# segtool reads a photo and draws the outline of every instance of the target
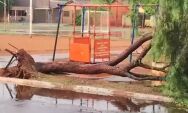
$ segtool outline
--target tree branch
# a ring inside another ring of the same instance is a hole
[[[16,53],[8,49],[5,49],[5,51],[6,51],[14,56],[16,56]]]
[[[117,65],[118,64],[128,57],[129,55],[139,47],[145,42],[152,39],[153,36],[152,33],[147,33],[145,34],[138,38],[141,38],[137,41],[127,49],[124,51],[117,57],[109,62],[108,65],[113,66]]]
[[[124,67],[123,67],[126,72],[127,70],[127,72],[136,67],[140,65],[141,61],[145,56],[151,48],[151,41],[142,51],[140,55],[139,53],[139,55],[135,60]]]
[[[168,71],[164,70],[171,65],[166,65],[162,67],[157,67],[151,66],[147,64],[140,63],[140,65],[138,66],[145,68],[145,69],[149,69],[159,71],[166,73]]]
[[[152,76],[146,75],[138,74],[131,72],[127,73],[127,71],[125,74],[126,76],[135,80],[140,80],[138,81],[143,80],[147,80],[160,81],[164,81],[165,79],[165,77],[157,76]],[[143,76],[143,77],[142,78],[142,76]]]

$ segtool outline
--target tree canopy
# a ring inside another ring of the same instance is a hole
[[[134,8],[134,5],[138,5],[147,4],[156,4],[157,5],[159,2],[159,0],[129,0],[129,3],[133,5]],[[145,6],[143,7],[144,9],[146,14],[150,15],[154,15],[156,12],[156,8],[154,8],[155,6],[153,7],[149,6]]]
[[[0,13],[2,13],[4,9],[4,5],[6,5],[6,10],[11,8],[12,4],[13,4],[14,0],[5,0],[6,1],[6,3],[4,3],[4,0],[2,0],[0,0]]]
[[[160,8],[159,17],[157,22],[157,26],[155,34],[155,37],[153,41],[153,48],[154,58],[157,60],[161,58],[161,57],[165,57],[166,59],[171,65],[167,78],[167,83],[165,87],[165,92],[171,96],[180,99],[180,97],[184,99],[180,100],[188,104],[188,102],[186,102],[188,95],[188,65],[187,67],[188,61],[188,13],[187,15],[188,9],[188,1],[186,0],[160,0]]]
[[[111,4],[115,2],[117,0],[90,0],[93,2],[91,3],[102,4]]]

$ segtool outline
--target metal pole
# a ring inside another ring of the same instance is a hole
[[[7,19],[8,24],[10,21],[10,13],[9,15],[10,9],[10,8],[9,4],[10,6],[9,1],[11,0],[8,0],[7,5],[7,12],[8,10],[7,15],[8,16]]]
[[[32,36],[32,28],[33,14],[33,0],[30,0],[30,17],[29,30],[29,34],[31,38]]]
[[[3,2],[4,8],[4,31],[6,31],[6,0],[4,0],[4,4]]]
[[[56,37],[54,47],[53,55],[53,59],[52,59],[54,62],[55,58],[56,51],[57,45],[57,41],[59,33],[59,29],[61,21],[61,17],[62,11],[63,6],[61,5],[59,5],[59,15],[57,16],[59,16],[58,20],[58,24],[56,33]]]
[[[94,50],[93,59],[93,63],[95,63],[95,43],[96,39],[95,41],[96,35],[96,10],[97,10],[95,6],[94,9],[94,24],[93,22],[94,26],[93,24],[94,28]]]
[[[134,18],[132,21],[132,27],[131,40],[131,45],[133,45],[135,36],[136,22],[136,20]],[[137,7],[137,6],[138,5],[134,6],[134,13],[136,13]],[[130,55],[130,62],[132,62],[132,52]]]
[[[14,98],[12,94],[12,92],[7,83],[5,83],[5,85],[9,93],[11,98],[13,99]],[[5,68],[5,70],[9,67],[12,62],[12,60],[13,60],[15,56],[13,55],[8,63]]]
[[[87,25],[88,28],[88,33],[90,38],[90,7],[88,7],[88,11],[89,9],[88,14],[88,27]]]
[[[74,6],[74,16],[73,29],[73,37],[74,37],[76,30],[76,6]]]
[[[109,23],[108,27],[109,26],[108,30],[109,40],[109,60],[110,62],[111,52],[111,41],[110,43],[111,37],[111,31],[110,26],[111,28],[110,21],[111,21],[110,17],[110,13],[111,7],[109,7],[108,16],[108,25]]]
[[[85,19],[84,21],[85,17],[85,7],[83,7],[82,10],[82,16],[83,14],[82,19],[82,38],[84,34],[84,27]]]

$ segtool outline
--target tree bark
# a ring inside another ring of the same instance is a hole
[[[140,39],[137,41],[132,45],[121,53],[121,54],[111,61],[109,63],[110,66],[114,66],[118,64],[128,57],[131,53],[141,46],[141,45],[147,41],[152,39],[153,36],[152,33],[147,33],[145,34],[138,38]]]

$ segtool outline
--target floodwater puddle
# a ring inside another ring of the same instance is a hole
[[[0,84],[0,113],[187,113],[188,111],[188,110],[184,109],[178,109],[174,106],[170,106],[163,103],[133,99],[132,98],[114,97],[94,95],[81,93],[78,93],[70,91],[65,91],[45,89],[26,87],[17,85],[17,86],[9,84],[11,91],[12,96],[15,98],[11,99],[10,94],[6,88],[5,84]],[[36,61],[41,61],[46,62],[51,60],[51,57],[48,55],[37,55],[33,56]],[[103,80],[112,81],[119,81],[123,79],[122,78],[118,78],[113,76],[109,77],[106,76],[108,75],[99,75],[101,76],[96,76],[96,78],[103,78]],[[11,57],[9,56],[0,56],[0,67],[5,67],[7,63]],[[63,57],[61,56],[67,57],[67,55],[57,55],[58,58]],[[131,81],[130,80],[126,78],[122,81]],[[77,76],[81,76],[83,75],[77,75]],[[85,77],[87,78],[87,76],[83,76]]]
[[[116,97],[102,96],[80,93],[78,93],[70,91],[54,90],[46,89],[34,88],[23,86],[19,86],[9,85],[10,89],[11,88],[14,99],[11,99],[9,93],[6,88],[4,84],[0,84],[0,113],[184,113],[188,112],[188,111],[180,109],[178,109],[172,106],[169,106],[163,103],[156,102],[150,101],[138,100],[130,98]]]

